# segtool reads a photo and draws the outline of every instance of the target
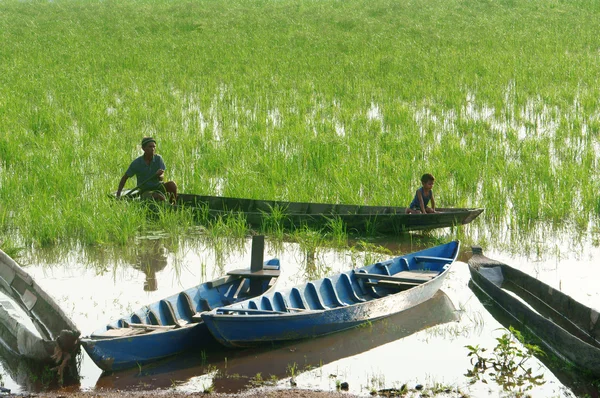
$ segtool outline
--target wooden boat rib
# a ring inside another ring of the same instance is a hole
[[[517,325],[521,325],[540,340],[545,347],[561,359],[600,377],[600,324],[598,311],[582,304],[565,294],[529,275],[506,264],[485,257],[480,247],[475,246],[473,250],[473,255],[468,262],[472,281],[476,288],[489,297],[513,319]]]
[[[226,346],[248,346],[268,342],[310,338],[347,329],[408,309],[429,299],[439,290],[458,254],[459,241],[449,243],[346,272],[302,284],[288,289],[275,291],[247,301],[215,309],[202,315],[205,324],[216,339]]]
[[[324,226],[333,219],[338,218],[344,222],[348,231],[358,233],[370,231],[382,233],[398,233],[406,231],[424,230],[437,228],[452,227],[470,223],[484,211],[480,208],[439,208],[437,213],[431,214],[406,214],[406,207],[352,205],[248,199],[241,198],[185,194],[179,194],[178,199],[178,205],[189,206],[205,209],[204,213],[213,217],[223,216],[232,213],[243,213],[248,224],[252,226],[259,226],[275,214],[282,214],[281,223],[287,228],[296,228],[306,225],[310,227]]]
[[[143,307],[129,315],[103,326],[81,341],[86,351],[99,368],[105,371],[115,371],[144,364],[185,351],[194,350],[201,350],[216,344],[202,321],[201,314],[214,308],[250,298],[266,292],[273,287],[280,273],[280,264],[278,259],[272,259],[257,267],[253,263],[250,269],[231,270],[227,275],[191,288]]]

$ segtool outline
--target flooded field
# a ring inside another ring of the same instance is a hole
[[[373,392],[420,385],[435,392],[458,389],[470,396],[480,396],[502,391],[495,383],[469,385],[466,373],[471,367],[467,345],[478,345],[491,351],[509,324],[489,303],[479,299],[469,287],[469,273],[466,262],[471,255],[469,246],[463,245],[460,255],[442,289],[434,298],[410,310],[358,328],[312,340],[250,349],[212,349],[169,358],[153,364],[111,374],[103,374],[82,349],[79,385],[67,386],[67,390],[98,390],[102,389],[141,390],[168,389],[181,392],[238,392],[257,387],[317,389],[333,391],[346,382],[351,393],[367,396]],[[151,302],[250,264],[251,240],[187,239],[174,244],[167,238],[140,239],[135,249],[116,253],[74,251],[56,258],[50,253],[37,252],[20,259],[32,277],[54,298],[85,335],[111,320]],[[282,261],[282,273],[277,287],[285,287],[433,245],[433,238],[410,235],[412,239],[376,241],[372,247],[388,248],[390,253],[319,247],[308,250],[300,244],[266,240],[265,259],[276,257]],[[600,302],[600,292],[595,283],[600,273],[594,262],[599,250],[590,245],[584,251],[571,255],[518,256],[487,248],[485,254],[536,276],[580,301],[597,309]],[[535,374],[543,374],[545,383],[531,391],[532,396],[598,396],[599,384],[570,373],[556,363],[531,358],[527,363]],[[41,388],[38,377],[3,357],[2,378],[5,387],[14,392],[29,392]]]

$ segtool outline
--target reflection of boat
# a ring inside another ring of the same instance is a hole
[[[247,346],[261,343],[309,338],[348,329],[410,308],[429,299],[437,292],[458,254],[460,243],[455,241],[417,252],[310,282],[283,290],[275,291],[247,301],[215,309],[202,315],[203,320],[214,337],[225,346]]]
[[[0,292],[5,295],[0,300],[0,343],[15,355],[24,358],[34,363],[50,365],[57,365],[58,376],[61,380],[64,375],[77,377],[76,354],[79,350],[78,339],[80,333],[72,322],[48,294],[12,259],[0,249]]]
[[[544,346],[560,358],[600,377],[600,323],[598,311],[586,306],[535,278],[505,264],[485,257],[480,247],[473,247],[473,257],[468,261],[472,281],[475,287],[488,296],[515,321],[541,340]]]
[[[271,259],[262,266],[262,251],[258,264],[253,260],[251,268],[230,271],[227,276],[192,287],[181,292],[143,307],[132,314],[115,321],[95,331],[88,337],[82,339],[82,344],[93,361],[103,370],[118,370],[143,364],[190,349],[197,349],[215,343],[201,320],[200,314],[213,308],[260,295],[272,287],[280,273],[279,259]]]
[[[237,393],[248,388],[249,380],[255,377],[257,373],[270,377],[275,376],[279,379],[290,376],[289,365],[297,364],[299,372],[309,368],[320,367],[339,360],[361,354],[379,346],[401,339],[433,326],[457,320],[454,306],[446,294],[440,290],[431,299],[407,310],[378,321],[373,322],[368,326],[351,329],[317,339],[309,339],[273,347],[252,348],[241,350],[231,350],[210,353],[203,357],[196,353],[177,356],[157,363],[150,367],[145,367],[141,373],[138,369],[121,372],[117,375],[103,374],[96,383],[96,389],[113,389],[126,390],[142,384],[147,388],[168,388],[178,383],[207,374],[207,369],[216,370],[211,377],[215,393]],[[210,381],[206,381],[206,386],[210,385]]]

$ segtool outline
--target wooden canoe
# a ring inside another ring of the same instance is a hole
[[[311,338],[347,329],[409,309],[429,299],[438,291],[456,258],[459,250],[459,241],[449,243],[385,261],[302,284],[288,289],[274,291],[257,298],[215,309],[202,315],[203,320],[214,337],[222,344],[229,347],[257,345],[263,343]]]
[[[531,276],[504,263],[484,257],[480,247],[476,246],[473,249],[473,257],[468,261],[472,284],[501,308],[515,322],[515,326],[523,327],[539,339],[544,347],[561,359],[597,376],[600,376],[600,323],[598,310],[585,306],[569,296]]]
[[[0,338],[1,342],[12,357],[24,360],[32,367],[50,365],[54,366],[60,383],[78,379],[78,369],[76,361],[76,355],[79,351],[79,330],[50,296],[33,280],[29,274],[4,252],[0,249]]]
[[[201,314],[214,308],[247,299],[264,293],[273,287],[280,273],[280,264],[278,259],[271,259],[258,269],[253,264],[250,268],[231,271],[227,275],[212,281],[206,282],[143,307],[133,313],[111,322],[95,331],[89,336],[81,339],[81,343],[93,361],[104,371],[115,371],[146,364],[184,351],[201,350],[212,345],[218,345],[211,336],[201,319]]]
[[[331,220],[341,219],[349,233],[362,233],[367,232],[387,234],[395,234],[408,231],[424,230],[457,226],[470,223],[482,213],[484,209],[480,208],[437,208],[438,213],[428,214],[406,214],[406,207],[351,205],[250,199],[216,196],[208,196],[188,194],[179,194],[178,199],[178,205],[189,206],[203,210],[202,214],[212,217],[226,216],[231,213],[244,213],[247,223],[252,227],[260,227],[266,222],[278,222],[287,229],[298,228],[305,225],[313,228],[326,226]]]

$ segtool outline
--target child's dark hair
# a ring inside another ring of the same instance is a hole
[[[428,173],[424,174],[423,174],[421,178],[421,182],[424,183],[431,181],[435,181],[435,179],[433,175]]]

